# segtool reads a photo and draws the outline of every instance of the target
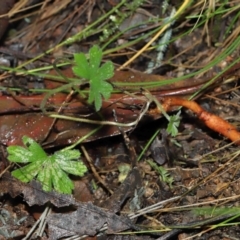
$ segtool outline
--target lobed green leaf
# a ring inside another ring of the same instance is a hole
[[[27,165],[16,170],[12,171],[12,175],[16,178],[23,182],[28,182],[32,180],[38,173],[39,172],[41,172],[41,167],[42,163],[40,162],[32,162]]]
[[[96,111],[99,111],[102,105],[102,96],[107,100],[110,96],[113,89],[112,85],[105,80],[112,78],[114,74],[114,68],[113,63],[109,61],[105,63],[100,67],[101,62],[103,54],[101,49],[95,45],[89,50],[89,64],[86,57],[83,53],[74,54],[74,58],[76,66],[73,67],[73,71],[76,75],[84,78],[89,80],[90,88],[88,100],[90,104],[94,103]]]
[[[77,150],[66,150],[62,151],[59,151],[54,153],[54,156],[57,160],[59,164],[63,164],[61,163],[68,161],[75,159],[79,159],[80,155],[80,152]]]
[[[56,152],[52,155],[48,156],[39,144],[32,139],[28,137],[24,136],[23,141],[27,149],[19,146],[11,146],[7,149],[9,154],[8,159],[14,162],[27,163],[29,164],[16,170],[12,171],[12,175],[18,179],[23,182],[28,182],[37,176],[37,179],[42,185],[44,191],[50,191],[53,189],[61,193],[70,194],[74,186],[67,174],[71,174],[81,176],[83,176],[87,169],[83,163],[79,161],[80,153],[78,150],[64,150]]]
[[[95,45],[90,49],[89,54],[89,64],[92,71],[96,71],[96,74],[99,68],[102,58],[102,50],[97,46]]]
[[[32,153],[32,158],[34,158],[36,159],[34,160],[43,159],[47,157],[47,155],[41,146],[35,141],[33,139],[26,136],[22,136],[24,137],[22,139],[25,146],[28,147],[29,151]],[[32,160],[34,159],[30,159]]]
[[[21,163],[26,163],[34,161],[33,157],[32,159],[33,154],[25,148],[20,146],[10,146],[7,148],[8,156],[8,160],[12,162]]]
[[[90,70],[88,62],[86,56],[82,53],[76,53],[78,54],[74,54],[74,59],[76,64],[77,65],[72,68],[75,75],[80,77],[82,78],[89,79],[90,75]]]
[[[66,194],[71,194],[71,193],[74,188],[74,186],[72,182],[64,171],[63,172],[60,168],[58,169],[51,168],[52,174],[54,177],[53,176],[52,181],[54,188],[57,191]]]
[[[98,73],[98,75],[100,80],[106,80],[112,78],[114,74],[114,67],[112,63],[112,62],[109,61],[105,63],[99,68]]]
[[[76,175],[78,176],[82,176],[87,172],[87,168],[82,162],[76,161],[68,161],[70,162],[66,162],[62,164],[61,165],[61,169],[70,174]]]
[[[46,167],[44,170],[39,172],[37,178],[37,179],[41,184],[43,186],[43,190],[47,192],[51,191],[52,189],[52,182],[51,167]]]

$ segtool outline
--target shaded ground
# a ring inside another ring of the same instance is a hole
[[[175,3],[170,4],[165,12],[158,0],[137,5],[138,1],[133,1],[132,5],[124,5],[124,1],[56,1],[49,2],[45,1],[17,1],[19,5],[15,5],[16,11],[10,14],[10,22],[1,40],[1,122],[1,177],[0,239],[22,239],[29,233],[28,239],[81,239],[82,235],[98,239],[240,239],[240,231],[238,226],[239,216],[239,154],[238,147],[217,133],[210,130],[189,110],[181,109],[181,120],[177,136],[171,137],[166,132],[168,122],[163,116],[147,114],[136,127],[122,128],[107,126],[75,147],[82,152],[83,160],[89,171],[83,178],[71,177],[75,186],[73,197],[50,192],[45,194],[37,182],[24,184],[14,179],[7,173],[17,167],[7,161],[6,145],[19,144],[23,135],[30,135],[44,147],[49,154],[75,142],[96,127],[92,125],[66,121],[51,122],[49,117],[43,114],[39,106],[43,100],[41,89],[51,89],[63,84],[49,80],[49,76],[44,78],[40,73],[55,74],[52,65],[56,59],[66,62],[66,58],[71,59],[74,52],[87,52],[94,43],[102,47],[106,53],[104,60],[112,60],[116,69],[123,65],[152,38],[171,14],[182,6]],[[217,115],[230,122],[239,129],[239,73],[237,65],[239,61],[239,5],[235,2],[214,6],[199,2],[199,5],[190,5],[171,27],[172,32],[162,59],[158,59],[157,51],[151,47],[126,67],[139,71],[145,79],[143,72],[160,75],[168,79],[194,73],[188,80],[202,79],[204,83],[213,79],[219,73],[223,73],[215,84],[204,89],[196,98],[198,103],[206,110]],[[143,103],[128,99],[119,106],[111,103],[117,110],[117,120],[113,117],[111,107],[105,103],[102,112],[104,120],[132,123],[143,109]],[[97,114],[93,114],[93,108],[87,105],[85,99],[77,95],[72,98],[61,113],[89,119],[99,119]],[[66,99],[67,94],[53,96],[49,95],[45,110],[56,112]],[[185,97],[192,95],[176,84],[176,90],[169,90],[175,95]],[[153,60],[153,66],[157,58],[161,63],[150,73],[147,69],[149,60]],[[60,68],[68,78],[73,77],[69,66]],[[66,39],[82,32],[75,40],[68,44],[62,44]],[[123,4],[117,12],[111,12],[110,17],[102,18],[107,13],[118,7],[118,3]],[[21,66],[19,72],[12,73],[5,68]],[[131,93],[139,92],[142,78],[134,89],[130,89]],[[124,87],[117,86],[120,96],[125,96]],[[160,91],[152,86],[149,91],[156,96]],[[85,32],[86,27],[98,20],[98,24]],[[224,75],[232,63],[234,67],[230,75]],[[125,29],[138,23],[142,24],[129,30]],[[35,70],[35,76],[30,75],[30,70]],[[122,129],[126,131],[127,135],[120,133]],[[42,224],[33,227],[39,220]],[[124,77],[119,77],[122,82],[126,81]],[[119,35],[119,29],[126,32]],[[155,109],[154,103],[148,108]],[[33,58],[43,53],[43,57]],[[161,90],[160,99],[165,91]]]

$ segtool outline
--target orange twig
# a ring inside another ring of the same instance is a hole
[[[164,101],[163,106],[166,111],[171,107],[176,106],[182,106],[187,108],[191,110],[195,113],[197,114],[198,118],[204,122],[209,128],[223,135],[237,144],[240,145],[240,132],[232,125],[226,121],[219,117],[213,114],[206,111],[194,101],[191,101],[180,98],[170,97],[172,98],[168,98],[164,99]]]

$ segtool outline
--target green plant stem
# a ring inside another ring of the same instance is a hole
[[[74,148],[78,145],[85,141],[86,139],[94,134],[102,128],[104,126],[100,126],[98,127],[87,134],[75,142],[75,143],[68,146],[62,149],[61,151],[70,150]]]

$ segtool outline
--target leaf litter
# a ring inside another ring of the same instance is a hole
[[[239,192],[239,187],[238,174],[239,164],[233,160],[238,158],[237,153],[234,153],[234,146],[227,146],[228,149],[219,150],[219,154],[212,153],[211,150],[215,150],[218,147],[223,147],[224,143],[217,135],[211,135],[211,141],[215,143],[210,146],[205,140],[201,141],[194,136],[188,133],[184,136],[185,133],[181,132],[182,136],[177,135],[176,140],[181,144],[188,147],[188,152],[185,148],[181,159],[179,155],[175,153],[174,166],[168,169],[174,180],[174,188],[171,192],[163,182],[159,181],[159,176],[143,162],[141,163],[143,175],[145,176],[144,182],[147,181],[146,189],[149,195],[145,200],[145,204],[150,206],[152,204],[171,197],[166,194],[170,193],[179,196],[187,190],[191,190],[190,194],[182,197],[181,201],[174,203],[171,213],[167,208],[162,214],[157,211],[149,216],[148,221],[143,222],[154,228],[157,220],[157,227],[164,225],[179,225],[179,223],[190,223],[195,216],[188,209],[183,214],[179,212],[179,207],[183,208],[190,204],[204,204],[216,207],[220,206],[223,201],[227,206],[237,205]],[[221,30],[211,28],[219,24],[214,24],[206,25],[205,31],[214,30],[209,32],[213,33],[217,32],[217,38],[208,34],[206,40],[209,44],[210,39],[214,43],[213,47],[208,48],[204,48],[202,40],[204,35],[197,30],[192,34],[186,35],[187,40],[183,38],[177,41],[177,45],[184,50],[181,58],[176,60],[168,61],[179,67],[175,72],[170,71],[168,74],[182,74],[182,69],[185,69],[184,74],[192,70],[192,62],[194,67],[198,67],[202,68],[205,60],[209,61],[214,54],[212,50],[220,51],[217,47],[218,41],[224,44],[224,36],[227,32],[224,25],[225,21],[222,21]],[[66,199],[62,196],[50,191],[48,194],[64,200],[63,203],[47,197],[40,196],[36,193],[29,190],[26,194],[26,201],[30,204],[38,204],[40,205],[49,201],[56,206],[68,206],[69,203],[74,205],[74,200],[70,199]],[[198,235],[194,237],[199,240],[199,235],[203,234],[207,238],[213,238],[220,234],[219,232],[209,229],[208,226],[212,222],[204,222],[208,225],[201,225],[195,229],[196,224],[192,224],[187,226],[179,226],[183,229],[190,228],[188,232],[193,233],[197,231]],[[227,106],[222,107],[221,101],[224,100],[220,97],[218,100],[220,103],[216,112],[224,117],[230,117],[232,121],[236,121],[236,125],[239,123],[235,116],[239,114],[237,110]],[[183,126],[179,125],[187,131],[191,131],[191,127],[195,128],[199,127],[196,118],[191,118],[190,121]],[[232,98],[238,103],[237,95],[239,95],[239,91],[235,88],[233,95],[223,95],[228,105]],[[225,228],[221,233],[232,235],[232,237],[237,237],[230,229],[234,229],[236,234],[238,229],[230,226]],[[108,185],[114,178],[109,174],[102,174],[106,181],[110,178]],[[20,185],[18,181],[15,186],[17,195],[24,192],[16,190]],[[30,185],[32,188],[41,189],[36,182]],[[209,209],[203,212],[201,218],[205,218],[209,213]],[[76,1],[68,2],[70,7],[75,7]],[[38,195],[40,199],[31,199],[31,195]],[[10,191],[11,186],[7,187],[8,182],[5,187],[6,193]],[[51,37],[47,43],[47,50],[52,40],[52,33]],[[33,36],[33,41],[29,41],[34,45],[38,45]],[[211,110],[214,100],[208,102]],[[185,233],[181,234],[179,231],[179,237],[186,237]],[[220,65],[212,67],[215,69],[222,67]],[[31,32],[25,35],[25,41],[28,34],[35,35]],[[60,13],[58,21],[63,19]],[[41,32],[37,28],[37,36]],[[214,213],[214,209],[210,209],[211,214]],[[51,25],[43,24],[44,28]],[[95,209],[93,206],[87,206],[91,209]],[[177,29],[181,31],[181,25],[177,24],[180,28]],[[227,16],[225,20],[232,20]],[[202,42],[197,45],[198,39]],[[74,231],[65,234],[71,235]],[[171,55],[175,56],[179,53],[174,53]],[[100,214],[102,209],[96,211]],[[112,175],[114,175],[114,170],[111,170]],[[190,27],[192,23],[190,19],[189,24]],[[125,56],[129,52],[123,52]],[[196,56],[201,61],[196,60],[195,57]],[[137,62],[132,66],[138,66]],[[150,131],[150,125],[146,131]],[[206,155],[210,150],[210,156]],[[224,4],[223,9],[228,6]],[[139,64],[140,70],[143,66]],[[121,197],[120,200],[122,201],[125,199]],[[98,18],[98,13],[94,12]],[[217,21],[214,17],[212,21]],[[172,125],[176,124],[173,120]],[[77,211],[74,213],[78,216]],[[153,215],[154,219],[150,220]],[[70,22],[74,19],[70,18]],[[230,63],[226,60],[226,64]],[[232,115],[228,114],[232,111]],[[103,215],[107,218],[107,214]],[[197,16],[192,16],[193,19]],[[185,161],[182,160],[185,156]],[[96,160],[96,165],[99,163]],[[195,46],[193,49],[191,45]],[[234,56],[227,56],[231,58]],[[43,190],[36,190],[41,192]],[[174,210],[174,206],[177,208]],[[87,210],[85,213],[89,213]],[[68,218],[66,221],[70,221]],[[208,233],[206,229],[210,231]]]
[[[120,216],[116,214],[120,209],[121,205],[127,197],[131,196],[125,194],[126,186],[129,188],[129,184],[134,182],[129,180],[133,177],[131,172],[126,180],[124,185],[121,186],[122,190],[118,191],[109,202],[104,205],[108,208],[101,208],[96,206],[91,203],[80,203],[75,200],[72,195],[66,194],[61,194],[53,191],[49,192],[43,191],[40,183],[34,180],[27,184],[25,183],[21,183],[8,174],[5,174],[0,182],[1,194],[8,193],[13,197],[23,194],[23,199],[27,202],[29,206],[38,205],[40,206],[49,203],[58,208],[72,206],[77,210],[63,214],[59,213],[52,213],[46,220],[49,227],[49,239],[59,239],[63,237],[75,235],[77,234],[93,236],[99,233],[100,230],[107,224],[107,234],[124,231],[135,226],[127,216]],[[122,199],[116,209],[111,208],[111,202],[117,204],[116,198],[119,194]],[[139,174],[135,168],[135,174],[133,175]],[[128,188],[129,193],[130,195],[132,191]],[[130,188],[134,188],[133,184]]]

